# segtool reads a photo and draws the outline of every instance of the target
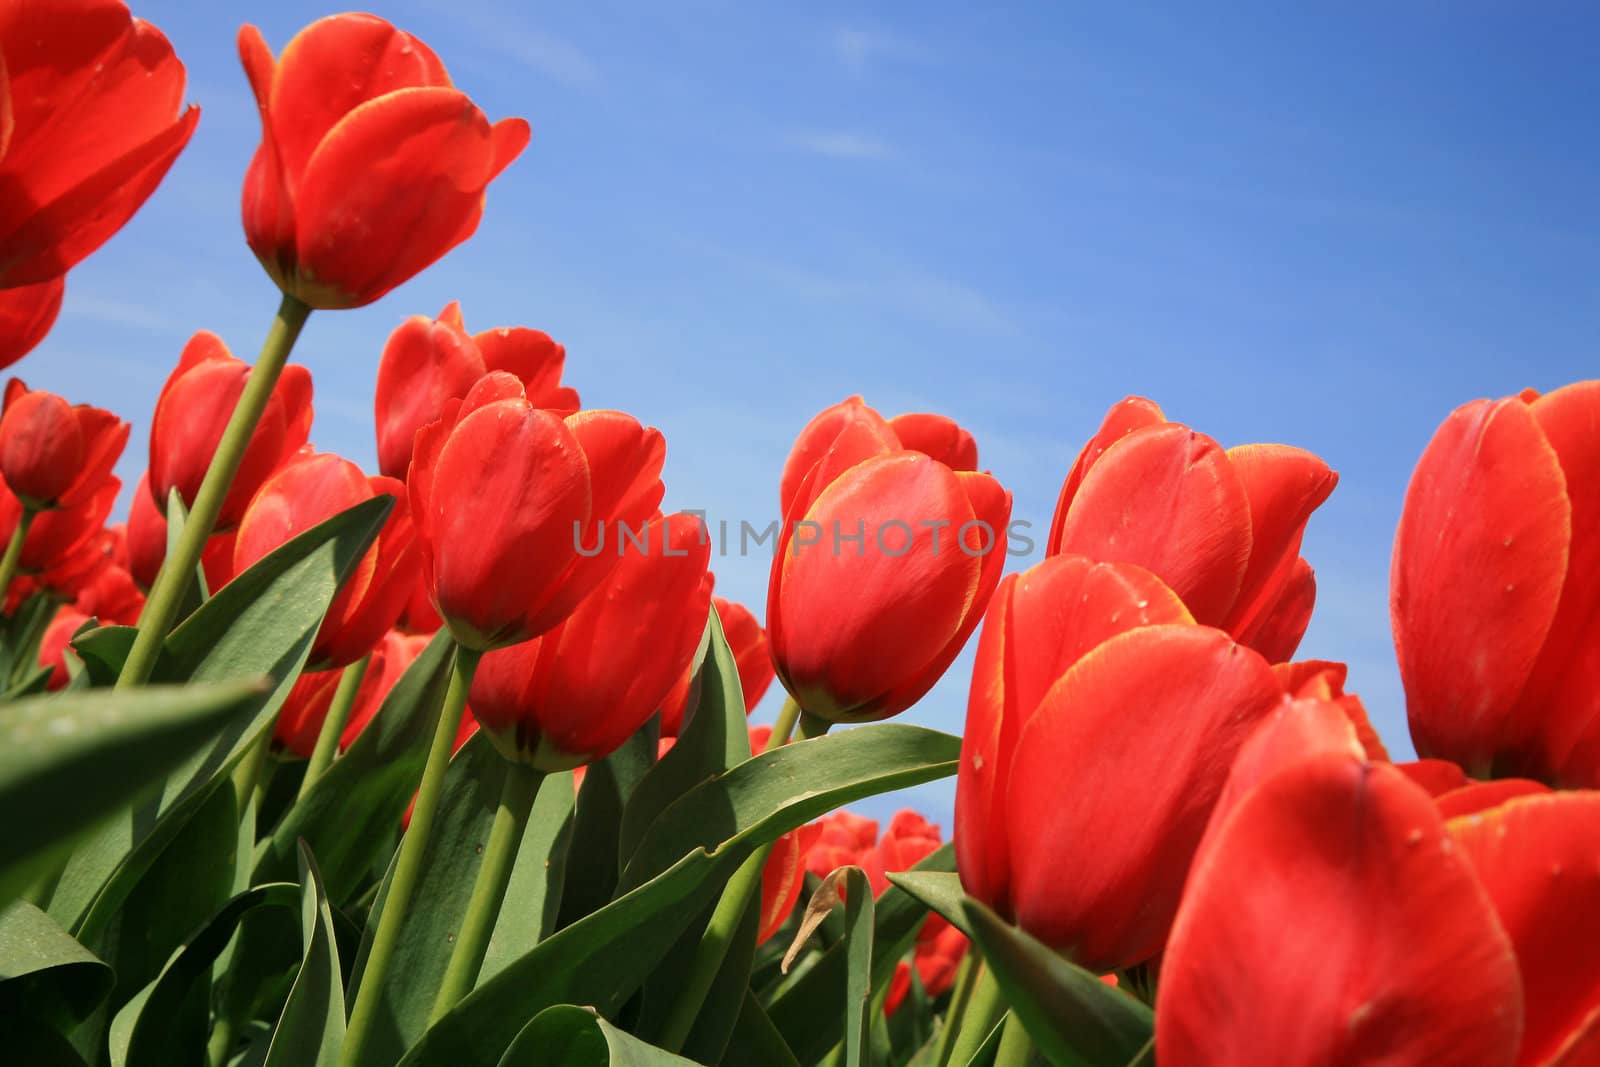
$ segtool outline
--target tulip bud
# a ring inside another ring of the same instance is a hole
[[[12,379],[6,387],[3,413],[0,417],[0,472],[7,486],[32,510],[75,507],[94,495],[108,478],[126,443],[130,427],[110,412],[87,405],[72,406],[59,396],[43,391],[31,391],[18,379]]]
[[[1541,396],[1530,392],[1498,401],[1478,400],[1455,410],[1438,430],[1418,462],[1405,498],[1391,569],[1391,616],[1412,737],[1419,756],[1453,760],[1475,777],[1525,776],[1568,787],[1600,787],[1600,658],[1594,654],[1600,616],[1600,381],[1586,381]]]
[[[185,346],[178,364],[164,384],[151,422],[148,479],[150,493],[158,511],[164,516],[169,493],[176,487],[186,507],[192,507],[210,463],[253,368],[233,357],[219,337],[201,330]],[[223,531],[236,526],[251,498],[264,481],[307,442],[313,417],[311,375],[304,367],[286,365],[268,401],[222,505],[216,527]]]
[[[811,825],[805,860],[807,870],[819,877],[825,877],[839,867],[854,865],[859,866],[866,854],[875,844],[878,834],[878,822],[840,808]]]
[[[473,234],[481,217],[487,186],[528,144],[529,128],[523,119],[508,119],[492,125],[468,96],[453,87],[441,61],[423,42],[371,14],[341,14],[320,19],[298,33],[276,62],[257,28],[246,25],[238,33],[238,51],[260,111],[263,135],[244,182],[243,222],[250,247],[279,287],[313,308],[351,308],[372,302],[416,274]]]
[[[187,142],[199,119],[198,107],[182,108],[186,73],[165,37],[153,25],[132,17],[122,0],[79,0],[73,3],[8,3],[0,17],[0,99],[0,188],[7,190],[0,202],[0,291],[58,278],[117,232],[153,192]]]
[[[6,367],[20,360],[41,342],[53,326],[60,309],[64,292],[64,276],[36,284],[0,289],[0,367]]]
[[[583,411],[562,419],[529,403],[522,384],[510,374],[494,371],[478,382],[463,401],[447,401],[442,418],[419,431],[408,486],[434,605],[460,645],[479,651],[508,646],[541,634],[561,621],[615,566],[625,542],[656,509],[663,493],[660,476],[665,446],[660,433],[619,412]]]
[[[680,676],[697,649],[710,605],[709,542],[699,521],[682,513],[650,521],[642,547],[630,545],[607,578],[561,623],[541,637],[484,655],[478,666],[468,702],[480,724],[506,758],[528,762],[548,772],[586,764],[615,750],[654,715],[664,695]]]

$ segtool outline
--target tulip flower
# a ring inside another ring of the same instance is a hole
[[[200,116],[198,107],[181,108],[186,73],[165,37],[149,23],[133,18],[121,0],[55,0],[39,3],[7,3],[0,13],[0,188],[7,190],[0,202],[0,291],[59,278],[118,231],[153,192],[188,141]]]
[[[897,964],[884,1004],[885,1015],[892,1015],[902,1002],[910,986],[910,968],[915,966],[921,984],[930,997],[937,997],[949,988],[968,946],[967,939],[941,916],[929,914],[919,929],[911,965],[902,961]],[[904,809],[895,813],[882,836],[861,859],[860,865],[866,874],[876,897],[891,886],[886,874],[908,870],[940,847],[942,840],[940,828],[912,810]]]
[[[163,511],[158,508],[148,482],[148,474],[143,474],[132,495],[126,535],[129,572],[140,589],[146,591],[151,589],[165,559],[168,543],[168,530]],[[216,591],[233,577],[233,559],[237,529],[212,535],[205,544],[201,564],[209,591]]]
[[[765,632],[747,607],[719,596],[713,596],[712,601],[737,668],[745,713],[747,717],[771,685],[774,675]],[[691,665],[662,703],[660,728],[663,737],[675,737],[683,727],[687,705],[693,686],[694,669]]]
[[[989,474],[955,470],[923,453],[900,448],[886,422],[879,428],[865,406],[846,404],[839,433],[794,487],[787,482],[812,434],[809,427],[785,471],[785,518],[771,569],[767,610],[768,632],[777,675],[799,706],[812,718],[826,722],[865,722],[891,717],[918,701],[945,671],[977,625],[1004,565],[1011,495]]]
[[[380,472],[404,479],[411,460],[416,430],[439,417],[447,400],[463,398],[470,388],[489,371],[504,371],[520,379],[531,404],[566,416],[579,410],[577,391],[560,384],[566,349],[540,330],[504,327],[467,335],[458,303],[452,302],[434,320],[421,315],[409,318],[389,336],[380,359],[376,388],[375,415]]]
[[[233,357],[220,337],[201,330],[185,346],[178,364],[164,384],[151,422],[148,479],[150,492],[158,511],[164,516],[169,492],[176,487],[187,508],[192,506],[236,404],[253,370],[249,365]],[[219,512],[216,529],[223,532],[238,524],[251,498],[273,472],[307,443],[313,416],[311,375],[305,368],[293,364],[284,368],[251,438]]]
[[[1600,617],[1600,381],[1586,381],[1540,396],[1531,391],[1498,401],[1478,400],[1456,409],[1438,430],[1420,458],[1406,495],[1391,569],[1391,616],[1413,741],[1419,756],[1452,760],[1474,777],[1522,776],[1570,787],[1600,787],[1600,659],[1593,654]]]
[[[1483,812],[1496,808],[1515,798],[1553,792],[1545,784],[1528,779],[1498,779],[1490,781],[1471,781],[1467,784],[1434,796],[1435,805],[1443,818],[1450,820]]]
[[[825,877],[839,867],[852,865],[859,866],[866,854],[876,843],[879,826],[877,821],[840,808],[812,824],[805,862],[808,871],[820,877]]]
[[[479,381],[462,401],[447,401],[441,419],[419,430],[408,486],[433,603],[460,645],[478,651],[508,646],[542,634],[564,619],[626,553],[629,538],[655,511],[663,493],[660,476],[665,446],[660,433],[619,412],[583,411],[562,419],[531,404],[518,378],[494,371]]]
[[[1273,670],[1286,692],[1292,697],[1316,698],[1338,704],[1350,721],[1368,759],[1388,762],[1390,757],[1384,744],[1373,726],[1363,703],[1357,695],[1345,693],[1344,688],[1348,675],[1348,666],[1342,663],[1314,660],[1275,663]]]
[[[0,367],[10,366],[25,356],[41,342],[53,326],[61,306],[64,290],[64,276],[47,281],[13,288],[0,289]]]
[[[980,645],[957,795],[957,862],[966,891],[1089,970],[1104,972],[1129,967],[1155,956],[1165,940],[1187,872],[1235,755],[1254,727],[1283,701],[1283,693],[1266,661],[1221,631],[1188,623],[1165,623],[1131,628],[1092,647],[1050,685],[1024,722],[989,709],[1005,631]]]
[[[338,749],[342,752],[348,748],[376,715],[390,691],[428,643],[428,639],[389,631],[376,645],[358,688],[345,725],[339,736]],[[310,759],[343,674],[341,669],[304,672],[291,690],[277,719],[274,734],[274,747],[303,759]]]
[[[125,446],[130,427],[110,412],[84,404],[74,406],[55,394],[40,390],[31,392],[20,379],[12,379],[6,387],[3,413],[0,417],[0,472],[7,486],[33,511],[73,507],[92,497],[106,480]]]
[[[697,649],[710,606],[709,541],[699,520],[682,513],[649,522],[643,547],[630,546],[609,576],[558,626],[537,639],[485,654],[479,662],[468,702],[476,718],[504,756],[548,772],[579,766],[611,753],[650,719]]]
[[[238,528],[234,560],[235,574],[243,571],[292,538],[350,508],[384,494],[394,497],[394,505],[378,536],[339,591],[327,611],[309,655],[312,670],[343,667],[364,657],[396,622],[418,578],[421,566],[403,483],[383,476],[366,477],[354,463],[329,453],[301,453],[267,480],[254,497]]]
[[[52,588],[63,588],[92,570],[101,552],[95,542],[121,490],[121,481],[111,475],[102,481],[88,498],[71,507],[46,510],[34,514],[23,536],[16,568],[18,574],[45,577],[54,574],[56,578],[47,584]],[[10,542],[25,514],[24,505],[8,487],[0,482],[0,543]]]
[[[481,219],[487,185],[528,145],[529,127],[521,118],[491,124],[468,96],[453,86],[442,62],[425,43],[371,14],[341,14],[318,20],[298,33],[276,62],[257,28],[244,25],[238,36],[238,50],[260,112],[264,136],[246,175],[243,196],[244,229],[251,248],[280,289],[312,308],[348,308],[366,305],[403,283],[472,235]]]
[[[38,655],[39,665],[50,670],[45,689],[53,692],[65,687],[71,679],[66,663],[66,654],[72,635],[91,621],[90,616],[70,605],[63,605],[58,610],[41,637]]]
[[[1390,764],[1366,762],[1356,752],[1319,750],[1264,773],[1218,821],[1188,880],[1163,960],[1156,1004],[1156,1059],[1164,1067],[1228,1064],[1232,1067],[1309,1067],[1332,1064],[1427,1064],[1442,1067],[1509,1067],[1516,1060],[1524,997],[1511,944],[1462,850],[1453,848],[1443,822],[1426,793]]]
[[[1224,450],[1210,437],[1164,419],[1159,408],[1143,398],[1130,398],[1113,407],[1072,468],[1059,497],[1048,544],[1049,554],[1076,553],[1098,560],[1135,563],[1155,573],[1181,597],[1198,623],[1222,628],[1275,663],[1290,659],[1308,624],[1315,595],[1314,577],[1298,553],[1308,519],[1337,485],[1337,475],[1317,457],[1303,450],[1277,445],[1247,445]]]
[[[806,869],[804,865],[800,829],[782,835],[775,841],[763,867],[757,945],[765,943],[780,929],[791,914],[802,890]]]

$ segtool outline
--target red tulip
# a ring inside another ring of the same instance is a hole
[[[867,875],[875,896],[883,893],[890,885],[886,874],[908,870],[941,846],[942,836],[939,827],[912,810],[897,811],[881,838],[861,859],[860,865]],[[925,990],[930,997],[937,997],[949,988],[967,945],[967,939],[939,915],[929,915],[918,932],[912,963]],[[885,1003],[885,1014],[893,1014],[909,990],[909,966],[903,961],[897,965]]]
[[[839,867],[854,865],[859,866],[868,851],[875,845],[878,834],[878,821],[841,809],[810,825],[805,860],[806,869],[819,877],[825,877]]]
[[[62,303],[65,279],[59,277],[45,282],[0,290],[0,367],[10,366],[25,356],[43,340],[54,324]]]
[[[246,176],[243,197],[244,226],[250,246],[278,286],[313,308],[347,308],[369,304],[422,270],[473,234],[481,218],[487,185],[528,145],[529,127],[523,119],[506,119],[492,125],[468,96],[453,87],[443,64],[425,43],[371,14],[340,14],[315,21],[292,40],[276,62],[257,28],[247,25],[239,30],[238,50],[261,114],[263,137]]]
[[[339,591],[325,615],[308,660],[314,670],[342,667],[362,658],[395,625],[421,570],[403,482],[381,476],[366,477],[353,463],[329,453],[304,453],[288,463],[262,485],[239,524],[234,559],[234,572],[242,572],[292,538],[350,508],[384,494],[394,497],[394,505],[378,536]]]
[[[846,403],[839,433],[792,489],[788,482],[802,452],[813,451],[809,426],[785,470],[785,518],[771,570],[767,611],[768,633],[777,675],[807,714],[832,722],[864,722],[887,718],[913,705],[939,679],[976,627],[1004,566],[1011,495],[989,474],[954,470],[925,454],[899,448],[892,431],[876,425],[871,409]]]
[[[1347,664],[1315,660],[1294,662],[1276,662],[1273,669],[1284,689],[1291,697],[1319,699],[1339,704],[1353,726],[1368,759],[1388,762],[1390,757],[1387,750],[1372,724],[1362,701],[1357,695],[1343,692],[1349,671]]]
[[[107,478],[125,446],[130,427],[110,412],[85,404],[74,406],[52,392],[30,391],[20,379],[13,378],[6,387],[3,414],[0,418],[0,472],[9,488],[32,510],[73,507],[90,498]]]
[[[802,831],[796,830],[782,835],[774,843],[763,869],[761,904],[757,944],[765,943],[780,929],[792,912],[802,889],[806,872],[801,843]]]
[[[561,621],[615,566],[629,535],[654,513],[664,491],[659,478],[666,448],[660,433],[619,412],[583,411],[562,419],[529,403],[520,380],[502,371],[481,378],[463,401],[447,401],[441,419],[419,430],[408,486],[434,605],[462,646],[479,650],[503,647],[541,634]]]
[[[1587,381],[1540,396],[1531,392],[1498,401],[1477,400],[1453,411],[1426,448],[1412,477],[1396,539],[1391,576],[1391,615],[1413,741],[1420,756],[1451,759],[1475,777],[1522,776],[1566,786],[1600,786],[1600,658],[1593,653],[1600,636],[1600,381]]]
[[[1336,485],[1338,476],[1313,454],[1281,445],[1249,445],[1223,450],[1213,439],[1165,419],[1153,402],[1133,397],[1112,408],[1098,434],[1088,443],[1065,481],[1053,521],[1048,552],[1081,554],[1092,559],[1136,563],[1152,571],[1181,596],[1198,623],[1220,627],[1274,662],[1290,659],[1310,619],[1315,580],[1298,553],[1308,519]]]
[[[611,753],[648,721],[697,649],[710,606],[709,541],[699,520],[682,513],[649,522],[643,548],[630,546],[611,574],[558,626],[537,639],[484,655],[478,667],[469,700],[473,713],[504,755],[550,771],[577,766]]]
[[[149,450],[149,488],[158,511],[164,516],[169,492],[176,487],[187,508],[191,507],[252,368],[233,357],[218,336],[201,330],[185,346],[178,364],[164,384],[152,419]],[[219,513],[217,530],[226,530],[238,524],[253,494],[269,476],[307,442],[313,417],[311,375],[304,367],[286,365],[262,415]]]
[[[1010,762],[989,763],[978,748],[963,753],[962,782],[958,782],[957,863],[968,891],[1086,968],[1102,973],[1148,960],[1162,948],[1183,883],[1235,753],[1254,727],[1283,702],[1283,692],[1263,658],[1213,628],[1177,623],[1137,627],[1103,641],[1071,665],[1047,691],[1015,735]],[[982,663],[997,653],[981,651],[974,692],[987,675]],[[969,738],[997,729],[969,726]],[[1010,725],[1003,715],[997,724],[1002,736]],[[994,776],[984,796],[985,772]]]
[[[1462,769],[1457,765],[1446,760],[1424,759],[1396,764],[1397,769],[1401,770],[1411,780],[1431,796],[1437,797],[1469,784],[1469,780]]]
[[[771,684],[774,674],[765,632],[752,613],[742,605],[715,595],[712,600],[737,667],[745,712],[748,716]],[[675,737],[683,727],[687,703],[692,687],[694,668],[692,663],[664,700],[661,709],[661,736]]]
[[[56,691],[66,686],[70,680],[65,657],[70,640],[77,631],[90,621],[90,616],[70,605],[64,605],[57,610],[54,617],[45,630],[40,641],[38,656],[39,666],[51,669],[46,684],[47,691]]]
[[[132,497],[126,535],[128,568],[136,584],[145,591],[152,587],[165,558],[168,540],[167,524],[162,510],[158,509],[146,475],[142,475]],[[216,591],[232,578],[236,529],[210,536],[203,551],[201,567],[205,575],[208,590]]]
[[[132,17],[121,0],[52,0],[5,4],[0,15],[0,190],[0,289],[39,283],[61,276],[120,229],[152,193],[187,142],[199,118],[199,108],[182,109],[185,72],[162,33],[148,23]]]
[[[1177,596],[1150,573],[1132,564],[1098,564],[1077,556],[1057,556],[1003,580],[991,604],[979,642],[972,678],[955,807],[955,838],[959,869],[967,891],[1003,911],[1009,911],[1011,831],[1020,826],[1007,816],[1005,791],[1018,740],[1057,681],[1081,658],[1112,636],[1143,625],[1189,622],[1189,614]]]
[[[1597,859],[1600,855],[1600,792],[1566,792],[1518,797],[1485,812],[1450,820],[1448,829],[1477,874],[1514,949],[1524,991],[1523,1039],[1516,1063],[1521,1067],[1593,1064],[1600,1055],[1600,919]]]
[[[1475,781],[1435,796],[1435,804],[1442,817],[1448,820],[1488,811],[1518,797],[1551,793],[1550,787],[1530,779],[1499,779],[1492,781]]]
[[[61,575],[62,580],[81,577],[98,564],[101,553],[95,542],[121,490],[121,481],[109,475],[99,483],[89,497],[70,507],[41,511],[34,517],[23,543],[18,572],[24,575],[42,575],[72,564],[70,570]],[[9,487],[0,482],[0,543],[8,542],[22,514],[22,503]],[[56,582],[51,588],[59,588],[62,583]]]
[[[339,751],[346,750],[377,714],[388,694],[428,643],[428,638],[405,635],[391,630],[374,647],[339,740]],[[304,672],[292,688],[277,719],[274,735],[275,746],[303,759],[311,758],[344,671],[339,669]]]
[[[911,969],[915,967],[918,979],[928,996],[936,997],[949,990],[970,944],[965,935],[939,915],[930,915],[918,933],[911,964],[901,961],[897,963],[884,999],[885,1016],[894,1015],[910,990]],[[1114,985],[1116,976],[1110,976]]]
[[[74,607],[84,614],[98,619],[101,624],[135,625],[142,610],[145,599],[126,567],[127,558],[123,531],[119,526],[104,529],[84,548],[75,553],[83,557],[81,565],[73,569],[80,575],[70,589],[58,588],[58,592],[70,592]]]
[[[504,371],[519,378],[531,403],[564,416],[580,409],[577,391],[560,384],[566,349],[542,331],[522,327],[494,329],[470,336],[466,333],[458,303],[451,302],[435,320],[420,315],[409,318],[389,336],[379,364],[375,405],[379,466],[384,474],[404,478],[411,460],[416,430],[439,417],[447,400],[463,398],[471,387],[489,371]]]
[[[1427,1064],[1442,1067],[1508,1067],[1516,1059],[1523,994],[1510,944],[1461,850],[1455,850],[1429,797],[1395,768],[1345,752],[1322,751],[1269,772],[1221,818],[1189,878],[1165,953],[1156,1005],[1156,1056],[1162,1067],[1225,1064],[1235,1067],[1308,1067],[1335,1064]]]

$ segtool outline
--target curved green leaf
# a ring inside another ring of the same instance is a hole
[[[732,1064],[757,1063],[774,1067],[800,1067],[799,1062],[769,1018],[760,1000],[753,991],[747,989],[725,1053],[725,1062]]]
[[[963,905],[967,899],[958,874],[952,871],[913,870],[886,873],[890,882],[948,921],[970,939],[972,932]]]
[[[1039,1051],[1058,1067],[1114,1067],[1125,1064],[1139,1054],[1153,1035],[1154,1019],[1149,1008],[1125,993],[1104,984],[1095,974],[1072,964],[1022,930],[1009,925],[979,901],[968,898],[963,905],[972,936],[990,966],[1013,1012],[1023,1022]]]
[[[621,867],[618,860],[620,826],[625,808],[633,792],[657,762],[659,718],[654,718],[607,757],[588,765],[578,795],[562,897],[558,928],[567,926],[606,905],[615,895]]]
[[[333,921],[325,890],[313,856],[302,842],[300,850],[300,871],[302,883],[301,913],[303,960],[273,1034],[265,1062],[267,1067],[322,1067],[335,1063],[344,1038],[346,1014],[342,986],[343,981]]]
[[[111,968],[76,942],[71,936],[35,905],[17,900],[0,911],[0,1015],[25,1015],[62,1029],[89,1016],[111,990],[113,979]]]
[[[543,1010],[524,1027],[499,1061],[499,1067],[681,1067],[688,1067],[696,1062],[650,1045],[617,1028],[590,1009],[571,1005],[558,1005]]]

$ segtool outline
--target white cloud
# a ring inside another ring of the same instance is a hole
[[[927,60],[927,51],[922,45],[894,34],[860,27],[838,27],[830,39],[831,50],[840,61],[853,70],[863,71],[877,58]]]
[[[875,161],[893,159],[898,154],[893,147],[883,140],[870,135],[847,131],[797,131],[785,139],[790,148],[809,154],[832,159]]]

